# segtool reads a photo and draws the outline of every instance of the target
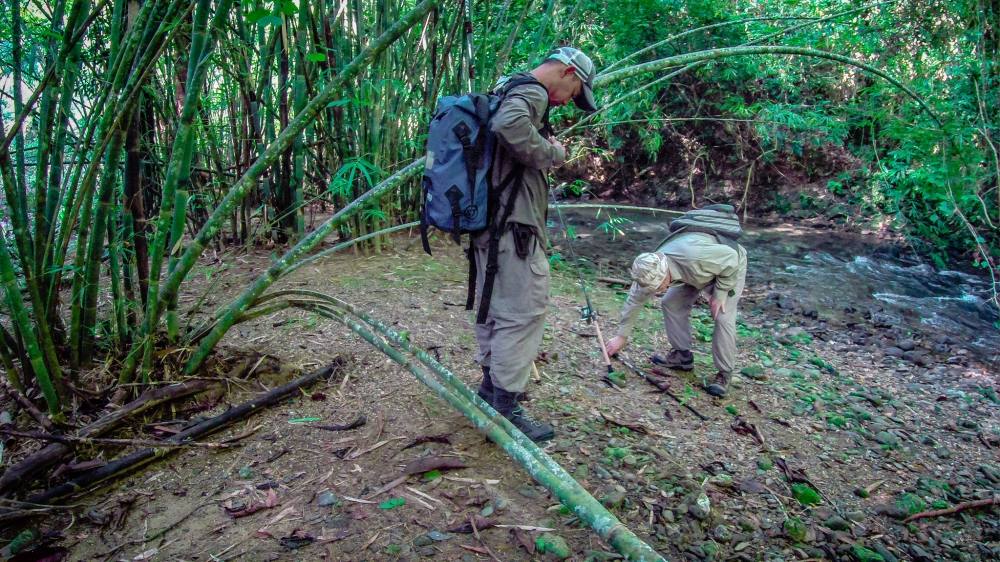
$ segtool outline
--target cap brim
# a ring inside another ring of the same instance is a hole
[[[591,88],[585,83],[584,83],[580,94],[575,97],[574,100],[575,105],[582,110],[589,113],[597,111],[598,107]]]

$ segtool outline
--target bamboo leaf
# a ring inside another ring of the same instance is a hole
[[[258,8],[249,13],[246,17],[247,21],[252,24],[255,24],[270,14],[270,10],[263,8]]]

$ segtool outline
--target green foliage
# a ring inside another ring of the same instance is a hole
[[[793,483],[791,487],[793,495],[799,503],[806,506],[819,504],[822,500],[818,492],[807,484],[801,483]]]
[[[899,496],[895,502],[897,507],[898,507],[909,515],[913,515],[922,511],[926,508],[926,502],[921,498],[915,494],[911,493],[904,493]]]

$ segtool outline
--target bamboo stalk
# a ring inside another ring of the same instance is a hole
[[[323,316],[339,321],[365,340],[415,375],[418,379],[470,420],[477,429],[483,432],[509,454],[537,481],[548,489],[582,521],[586,522],[595,532],[629,560],[644,561],[665,560],[658,553],[636,536],[584,489],[550,457],[501,415],[469,389],[451,373],[422,350],[411,345],[408,338],[401,336],[383,324],[361,313],[345,302],[311,291],[294,291],[298,293],[308,293],[336,304],[331,306],[305,305],[311,310]],[[390,341],[418,358],[440,381],[347,315],[348,311],[362,319]]]

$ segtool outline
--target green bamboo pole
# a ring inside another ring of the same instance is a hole
[[[153,242],[150,251],[150,272],[145,314],[139,338],[126,360],[126,365],[120,378],[121,382],[130,382],[140,357],[144,381],[152,368],[153,334],[159,322],[161,296],[159,292],[162,263],[166,253],[172,215],[178,186],[186,188],[190,180],[195,118],[208,67],[208,57],[213,47],[214,30],[218,30],[226,17],[232,0],[221,0],[209,29],[210,0],[199,0],[194,16],[183,107],[177,125],[171,154],[162,191],[160,210]],[[168,304],[173,298],[168,294],[162,301]]]
[[[92,228],[92,235],[87,248],[86,262],[83,280],[83,302],[78,304],[82,309],[82,316],[79,325],[75,327],[79,333],[79,358],[80,364],[86,365],[93,357],[95,350],[94,342],[97,328],[97,304],[99,289],[99,281],[108,223],[112,207],[113,189],[117,181],[118,166],[124,144],[125,130],[117,129],[105,155],[104,172],[98,194],[95,219]],[[82,248],[77,249],[82,253]]]
[[[416,376],[423,383],[470,420],[477,429],[483,432],[513,458],[537,481],[549,490],[582,521],[589,525],[601,537],[630,561],[664,561],[665,559],[633,533],[592,496],[557,463],[487,403],[483,401],[456,377],[422,350],[409,343],[409,338],[402,336],[387,326],[358,311],[347,303],[320,293],[305,291],[295,291],[299,293],[309,293],[320,302],[336,303],[325,306],[316,302],[289,303],[297,304],[328,318],[336,319]],[[429,369],[437,379],[350,317],[348,313],[359,317],[392,343],[414,356]]]
[[[182,241],[187,217],[187,209],[189,201],[189,195],[187,190],[178,188],[176,192],[174,206],[174,211],[171,224],[168,253],[169,257],[168,264],[168,273],[176,266],[176,255],[179,251],[180,245]],[[168,341],[173,344],[177,341],[179,329],[179,322],[177,314],[177,296],[166,303],[166,320]]]
[[[672,56],[649,62],[635,65],[597,77],[594,82],[595,88],[614,82],[644,74],[655,73],[665,68],[687,65],[692,63],[736,56],[755,55],[787,55],[804,56],[825,59],[856,67],[884,79],[905,93],[919,105],[922,110],[941,128],[941,120],[913,90],[890,75],[861,61],[842,55],[810,48],[773,45],[775,46],[749,46],[712,49]]]
[[[418,159],[382,182],[347,206],[337,212],[277,260],[238,297],[229,304],[222,313],[218,314],[219,320],[212,330],[201,342],[184,367],[185,373],[193,373],[208,356],[214,347],[232,326],[238,317],[250,307],[258,297],[300,259],[305,256],[328,235],[348,219],[364,208],[366,204],[397,188],[411,178],[423,171],[423,159]]]
[[[122,277],[120,268],[124,262],[121,258],[122,248],[120,230],[117,220],[113,219],[107,222],[107,234],[109,258],[109,266],[111,285],[114,326],[112,333],[114,341],[114,347],[120,349],[127,340],[128,327],[126,321],[126,310],[127,306],[122,287]],[[116,214],[121,216],[121,212]]]
[[[23,84],[22,71],[22,31],[21,0],[11,0],[10,8],[12,16],[11,27],[11,53],[13,69],[12,77],[13,81],[12,88],[15,115],[22,114],[24,106],[21,89]],[[23,130],[16,128],[12,131],[15,135],[15,155],[16,171],[15,175],[18,185],[25,186],[25,178],[24,139]]]
[[[75,18],[79,17],[87,2],[78,2],[74,4],[69,26],[69,32],[63,33],[63,18],[65,7],[65,0],[57,0],[52,13],[50,35],[46,45],[46,58],[55,65],[55,77],[50,87],[43,93],[39,107],[37,139],[35,155],[35,177],[34,181],[35,201],[34,211],[35,227],[33,235],[34,246],[30,255],[21,255],[23,263],[28,264],[33,268],[31,276],[37,280],[41,280],[47,225],[45,217],[47,189],[46,184],[50,153],[52,149],[55,114],[54,106],[58,105],[58,93],[63,76],[63,72],[69,53],[60,53],[57,38],[62,37],[66,43],[70,40],[75,24]],[[43,303],[37,303],[44,310],[48,309]]]
[[[0,279],[5,292],[7,304],[14,324],[24,343],[33,370],[37,381],[45,399],[50,414],[54,417],[60,416],[61,407],[59,395],[54,385],[44,358],[44,352],[40,347],[33,328],[28,312],[22,299],[20,288],[16,278],[14,267],[8,251],[7,234],[0,223]]]

